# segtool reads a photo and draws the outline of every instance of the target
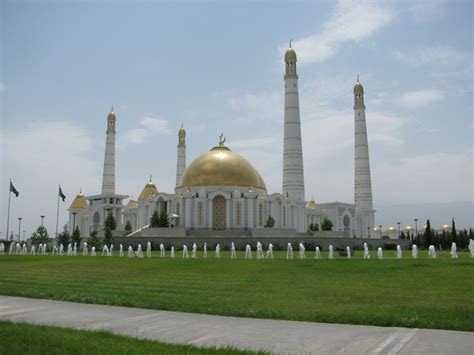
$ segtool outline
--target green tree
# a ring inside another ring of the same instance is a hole
[[[405,235],[404,231],[401,231],[400,234],[400,239],[405,239]]]
[[[274,218],[270,215],[269,215],[267,220],[264,226],[266,228],[273,228],[275,224],[275,222]]]
[[[72,234],[71,238],[71,242],[72,244],[77,243],[78,246],[80,246],[81,242],[81,235],[78,226],[76,226],[76,227]]]
[[[95,247],[97,251],[98,248],[99,250],[102,245],[101,237],[100,239],[96,231],[92,231],[94,232],[91,232],[90,236],[87,242],[90,248],[91,247]]]
[[[328,217],[324,218],[322,223],[321,224],[321,229],[324,231],[331,231],[333,227],[333,223]]]
[[[56,239],[58,240],[56,241],[58,245],[61,244],[65,247],[69,244],[70,239],[70,235],[68,230],[68,226],[66,225],[64,225],[63,230],[63,232],[59,233]]]
[[[160,226],[160,217],[156,208],[152,215],[150,219],[150,227],[152,228],[156,228]]]
[[[128,219],[125,226],[125,231],[130,231],[132,230],[132,226],[130,221]]]
[[[159,223],[158,227],[169,227],[169,223],[167,214],[165,213],[167,212],[161,212],[159,215]]]
[[[47,243],[49,240],[49,236],[47,230],[44,226],[39,226],[32,234],[31,238],[32,244],[37,245],[40,243]]]
[[[309,227],[309,230],[314,231],[319,231],[319,224],[317,223],[313,224],[312,222]]]
[[[425,248],[427,248],[431,245],[433,244],[433,234],[430,226],[430,222],[429,219],[427,219],[425,231],[423,235],[423,244]]]
[[[104,236],[103,241],[105,245],[109,245],[112,244],[112,230],[111,228],[107,226],[104,231]]]
[[[455,245],[459,245],[458,237],[457,234],[455,224],[454,218],[452,218],[452,233],[451,231],[452,237],[452,242],[454,242],[457,244]]]
[[[115,230],[117,225],[116,220],[113,215],[109,212],[107,217],[105,221],[105,225],[106,229],[107,227],[111,229],[111,230]]]

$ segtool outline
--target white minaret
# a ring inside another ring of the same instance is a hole
[[[178,142],[177,159],[176,182],[176,187],[181,186],[181,181],[185,171],[186,165],[186,146],[185,142],[186,132],[182,125],[178,133]]]
[[[354,87],[354,103],[355,125],[355,145],[354,198],[356,218],[356,235],[359,237],[369,237],[373,234],[374,222],[374,213],[372,195],[370,167],[368,144],[363,88],[357,77],[357,81]]]
[[[285,97],[284,120],[284,136],[283,159],[283,186],[282,190],[284,195],[296,201],[305,201],[303,160],[300,117],[298,89],[298,76],[296,70],[296,65],[297,57],[295,52],[291,47],[291,42],[285,54],[284,60],[286,65],[286,70],[284,78],[285,82]]]
[[[106,143],[104,161],[103,177],[102,186],[102,194],[115,194],[115,139],[116,129],[115,131],[116,117],[112,107],[111,111],[108,115],[107,120]]]

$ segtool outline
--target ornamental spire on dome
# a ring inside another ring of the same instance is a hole
[[[219,137],[219,146],[222,147],[223,147],[226,140],[226,137],[223,136],[223,133],[221,133],[221,135]]]

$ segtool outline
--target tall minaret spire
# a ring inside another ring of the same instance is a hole
[[[177,160],[176,183],[176,187],[180,186],[181,184],[182,177],[183,177],[186,166],[186,146],[185,142],[186,132],[182,124],[180,130],[179,128],[178,137],[178,145]]]
[[[301,131],[298,89],[298,76],[296,70],[297,57],[290,40],[289,48],[287,50],[284,58],[286,69],[284,78],[285,82],[284,134],[283,161],[283,186],[282,191],[285,196],[297,201],[305,201],[303,160]]]
[[[116,117],[112,107],[111,111],[108,115],[107,120],[106,143],[105,149],[104,164],[103,176],[102,187],[102,194],[115,194],[115,136],[116,132],[115,128],[116,122]]]
[[[354,198],[356,217],[356,235],[359,237],[370,237],[374,227],[374,215],[372,193],[370,167],[368,144],[363,87],[359,81],[359,75],[354,88],[354,103],[355,125],[355,145]]]

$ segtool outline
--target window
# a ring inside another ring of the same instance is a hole
[[[238,202],[236,204],[236,225],[240,225],[241,223],[241,204],[242,203]]]
[[[263,205],[261,204],[259,204],[259,225],[262,226],[263,226]]]
[[[201,225],[203,224],[203,202],[199,200],[197,208],[198,212],[198,224]]]
[[[179,203],[180,202],[176,203],[176,213],[179,217],[180,215],[180,204]]]
[[[286,227],[286,208],[287,207],[283,206],[283,227]]]

